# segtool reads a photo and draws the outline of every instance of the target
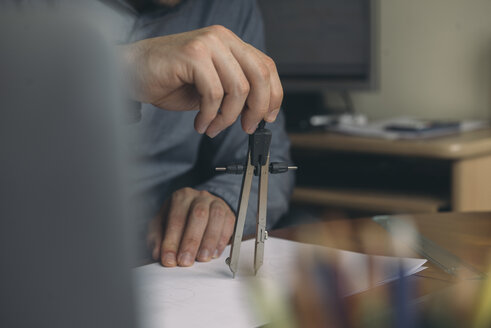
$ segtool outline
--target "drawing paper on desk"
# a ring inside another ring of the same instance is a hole
[[[207,263],[195,263],[191,268],[165,268],[158,264],[152,264],[134,269],[136,291],[140,302],[140,316],[143,328],[172,327],[256,327],[267,323],[267,318],[257,317],[250,304],[251,294],[249,282],[259,279],[264,284],[285,284],[292,277],[293,269],[297,263],[297,255],[301,252],[324,252],[329,251],[335,254],[342,271],[348,273],[345,280],[347,284],[342,290],[344,296],[363,291],[374,285],[388,282],[398,278],[397,264],[402,262],[407,276],[421,271],[426,260],[418,259],[402,259],[368,255],[272,238],[266,242],[264,263],[257,276],[254,276],[253,267],[254,239],[242,243],[238,276],[233,280],[228,267],[224,262],[229,253],[228,247],[220,258]],[[384,267],[376,277],[376,281],[369,281],[375,275],[368,273],[370,261],[378,267]]]

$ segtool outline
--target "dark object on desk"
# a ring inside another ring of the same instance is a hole
[[[132,252],[126,224],[128,203],[123,194],[124,158],[121,154],[124,143],[118,129],[117,111],[122,111],[124,106],[116,99],[114,61],[96,29],[60,9],[50,13],[39,9],[34,13],[0,11],[0,109],[0,327],[80,328],[135,327],[128,255]]]
[[[290,92],[285,94],[282,106],[285,113],[286,125],[287,130],[291,132],[296,131],[300,132],[305,131],[311,131],[316,129],[310,123],[310,117],[317,115],[323,114],[327,111],[324,107],[324,103],[322,94],[317,92]]]

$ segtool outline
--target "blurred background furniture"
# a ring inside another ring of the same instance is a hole
[[[356,137],[324,132],[308,133],[290,133],[294,161],[299,167],[297,178],[297,186],[293,195],[293,206],[303,204],[316,205],[344,210],[379,214],[386,213],[409,213],[447,211],[480,211],[491,210],[491,128],[438,139],[414,141],[388,140]]]

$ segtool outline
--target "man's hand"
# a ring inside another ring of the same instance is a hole
[[[189,32],[143,40],[123,47],[125,60],[129,68],[134,84],[133,97],[139,101],[149,103],[164,109],[180,111],[199,110],[194,123],[197,131],[213,137],[236,121],[240,114],[243,130],[250,134],[254,132],[259,122],[263,119],[272,123],[278,114],[283,96],[283,91],[275,64],[271,58],[243,41],[232,32],[224,27],[216,25]]]
[[[150,222],[147,237],[148,246],[153,249],[152,256],[154,260],[160,260],[163,266],[170,267],[177,266],[191,266],[196,259],[205,262],[220,256],[227,244],[233,232],[235,221],[235,215],[226,203],[221,199],[205,191],[200,191],[190,188],[183,188],[175,192],[164,204],[158,216]]]

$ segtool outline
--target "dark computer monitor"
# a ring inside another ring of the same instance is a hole
[[[275,60],[282,82],[285,94],[282,106],[286,115],[286,126],[289,131],[301,131],[324,128],[326,124],[336,124],[342,114],[354,115],[355,110],[349,92],[355,90],[369,90],[375,88],[377,79],[376,73],[377,0],[258,0],[264,17],[267,53]],[[338,100],[336,106],[326,100],[326,91],[331,91],[329,99],[333,98],[333,92]],[[320,125],[313,124],[313,119],[320,116],[329,118]]]
[[[275,60],[286,91],[339,90],[370,89],[374,87],[375,77],[374,53],[375,17],[375,0],[260,0],[259,4],[264,17],[266,38],[266,45],[269,55]]]

